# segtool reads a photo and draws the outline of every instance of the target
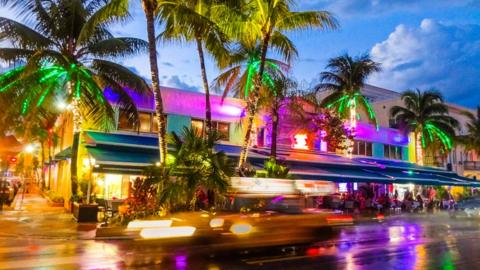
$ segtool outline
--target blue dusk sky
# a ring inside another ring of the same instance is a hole
[[[306,88],[318,82],[318,74],[323,70],[328,59],[346,53],[353,55],[369,53],[374,60],[382,64],[383,71],[373,75],[367,80],[370,84],[400,92],[409,88],[435,88],[441,91],[449,102],[471,107],[480,104],[480,0],[298,0],[295,8],[299,10],[328,10],[336,16],[342,27],[336,31],[313,31],[289,34],[299,50],[299,57],[293,62],[291,74]],[[191,45],[159,44],[159,64],[161,84],[193,91],[202,91],[198,59],[195,48]],[[112,27],[112,32],[118,36],[132,36],[146,39],[145,19],[138,1],[132,1],[132,20],[125,24]],[[118,61],[136,71],[144,77],[149,79],[149,68],[147,55],[142,55]],[[208,74],[210,81],[220,73],[208,58]],[[15,18],[15,13],[0,7],[0,16]]]

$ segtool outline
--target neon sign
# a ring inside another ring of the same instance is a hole
[[[309,149],[307,144],[307,140],[308,136],[305,134],[296,134],[294,137],[294,143],[292,147],[292,148],[296,149],[300,149],[307,150]]]

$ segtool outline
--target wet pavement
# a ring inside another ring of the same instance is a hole
[[[247,249],[212,250],[211,246],[198,246],[180,245],[176,248],[166,247],[162,241],[143,241],[123,240],[97,241],[91,237],[91,225],[77,226],[68,214],[64,214],[62,209],[49,207],[43,204],[41,199],[32,195],[31,202],[36,202],[36,208],[29,203],[23,211],[13,211],[5,212],[0,215],[0,269],[180,269],[206,269],[211,270],[228,269],[354,269],[480,269],[480,220],[450,219],[446,213],[406,215],[388,218],[383,222],[366,222],[352,226],[340,227],[328,230],[307,244]]]

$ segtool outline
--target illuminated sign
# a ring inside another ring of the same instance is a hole
[[[294,143],[292,146],[292,148],[296,149],[300,149],[307,150],[309,149],[307,143],[307,139],[309,137],[305,134],[296,134],[294,137]]]
[[[231,177],[231,187],[233,191],[244,193],[257,194],[294,194],[296,193],[294,180],[284,179],[258,178],[238,177]]]
[[[341,192],[346,192],[348,191],[347,187],[347,183],[339,183],[338,188],[340,193]]]

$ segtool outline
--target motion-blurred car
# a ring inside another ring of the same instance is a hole
[[[455,206],[455,210],[454,210],[450,212],[450,216],[454,218],[459,217],[469,217],[467,218],[475,217],[479,217],[480,219],[480,197],[474,197],[472,198],[468,198],[464,200],[458,202]]]
[[[14,189],[10,183],[11,182],[3,181],[0,184],[0,198],[2,202],[7,202],[5,203],[10,204],[13,200],[15,195],[14,194]]]

